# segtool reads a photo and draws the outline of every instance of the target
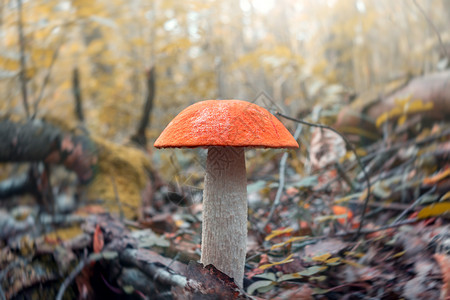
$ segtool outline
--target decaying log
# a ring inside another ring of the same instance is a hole
[[[348,106],[342,109],[338,116],[337,120],[333,127],[340,131],[345,132],[352,133],[352,128],[358,128],[373,133],[381,130],[375,126],[375,122],[380,116],[393,110],[394,107],[398,106],[400,100],[407,100],[411,102],[419,99],[428,109],[421,110],[417,112],[408,113],[407,102],[400,108],[405,111],[405,116],[409,117],[420,114],[424,118],[431,118],[435,120],[442,120],[450,116],[450,70],[448,71],[425,75],[408,80],[392,91],[385,92],[368,92],[367,95],[362,96]],[[398,117],[389,120],[395,121]]]
[[[81,182],[87,182],[94,177],[94,167],[97,162],[97,150],[95,145],[88,136],[73,134],[69,132],[65,132],[59,128],[50,124],[40,120],[36,120],[20,122],[14,122],[8,119],[0,120],[0,138],[2,142],[0,145],[0,162],[43,162],[51,164],[62,164],[68,169],[74,171]]]

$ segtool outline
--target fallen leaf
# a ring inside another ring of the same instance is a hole
[[[263,293],[268,291],[273,287],[275,283],[273,281],[269,280],[261,280],[253,283],[247,288],[247,293],[251,295],[256,291]]]
[[[440,216],[446,214],[450,212],[450,202],[442,202],[440,203],[432,204],[425,207],[420,211],[419,212],[417,216],[418,219],[422,219],[430,217]]]
[[[104,238],[103,233],[101,229],[99,224],[97,224],[94,232],[93,239],[93,247],[94,253],[99,253],[103,249],[104,243]]]
[[[268,241],[274,238],[275,237],[293,232],[294,229],[290,227],[287,228],[271,230],[273,231],[267,236],[266,236],[265,240]]]
[[[334,205],[332,208],[334,214],[337,215],[344,215],[344,217],[342,218],[338,218],[337,220],[340,224],[345,225],[347,221],[352,219],[353,217],[353,212],[348,208],[347,207]]]
[[[264,270],[273,266],[278,265],[285,264],[294,261],[292,258],[293,254],[290,254],[289,256],[281,261],[277,262],[269,263],[270,264],[261,265],[259,268],[263,270]]]
[[[423,179],[423,183],[427,185],[431,185],[435,184],[439,181],[449,176],[450,176],[450,167],[430,177],[425,178]]]

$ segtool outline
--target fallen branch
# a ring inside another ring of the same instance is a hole
[[[78,265],[74,268],[67,278],[65,279],[61,285],[57,295],[55,299],[58,300],[62,300],[62,298],[67,288],[71,283],[84,268],[88,265],[94,262],[105,259],[113,259],[117,256],[111,255],[113,253],[100,253],[98,254],[93,254],[86,258],[80,261]]]
[[[138,250],[134,249],[128,249],[120,253],[119,258],[122,263],[135,267],[141,271],[152,279],[166,285],[173,286],[185,287],[187,283],[186,277],[175,273],[170,269],[165,267],[160,267],[153,263],[149,263],[143,260],[139,260],[137,257]]]

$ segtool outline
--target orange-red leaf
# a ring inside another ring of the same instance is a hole
[[[429,185],[435,184],[439,181],[449,176],[450,176],[450,168],[446,168],[446,169],[430,177],[425,178],[423,181],[424,184]]]
[[[99,253],[103,249],[104,243],[104,237],[101,229],[99,225],[100,224],[97,224],[94,232],[93,241],[93,247],[94,253]]]
[[[343,225],[348,221],[346,220],[351,220],[353,217],[353,212],[349,209],[347,207],[341,206],[336,206],[336,205],[332,207],[333,213],[336,215],[343,215],[347,216],[343,218],[338,218],[337,221]]]

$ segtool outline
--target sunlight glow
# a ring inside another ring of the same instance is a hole
[[[267,14],[268,13],[274,8],[275,2],[274,0],[253,0],[251,2],[256,12],[263,14]]]

